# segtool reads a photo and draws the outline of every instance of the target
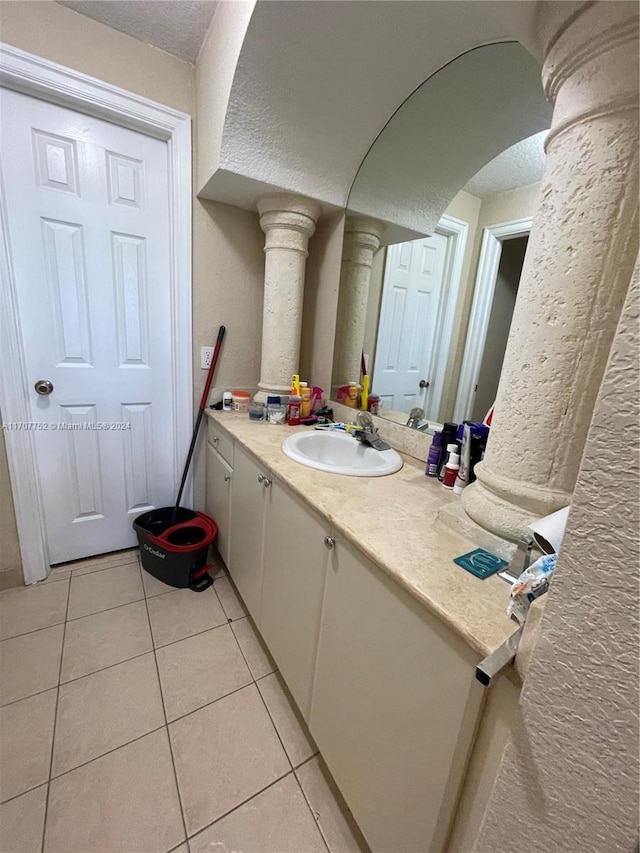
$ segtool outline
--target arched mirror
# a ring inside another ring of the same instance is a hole
[[[485,45],[462,55],[425,81],[400,107],[377,138],[361,166],[350,193],[344,239],[333,368],[332,396],[350,381],[360,381],[363,353],[372,394],[379,398],[380,416],[405,424],[414,408],[424,411],[413,427],[452,419],[481,418],[494,400],[532,217],[535,210],[544,160],[543,144],[552,111],[542,92],[539,65],[519,43]]]

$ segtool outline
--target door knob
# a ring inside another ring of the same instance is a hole
[[[422,379],[419,383],[419,388],[424,389],[428,388],[430,384],[429,381]]]
[[[37,394],[42,395],[47,395],[51,394],[54,389],[53,383],[48,380],[38,380],[34,385],[35,390]]]

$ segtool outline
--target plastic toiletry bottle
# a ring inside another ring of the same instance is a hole
[[[458,424],[453,422],[445,422],[442,431],[442,443],[441,456],[438,471],[438,478],[441,482],[444,477],[444,470],[447,459],[447,454],[449,445],[457,441]]]
[[[301,414],[301,399],[299,395],[292,395],[289,400],[287,416],[287,423],[292,426],[300,424]]]
[[[433,436],[427,459],[425,473],[429,477],[437,478],[438,474],[438,470],[442,447],[442,431],[436,431]]]
[[[471,427],[469,423],[464,423],[462,433],[462,441],[460,447],[460,461],[459,468],[453,488],[455,494],[461,494],[463,490],[469,482],[469,475],[471,456]]]
[[[292,378],[291,391],[291,395],[300,396],[301,383],[298,374],[294,374]]]
[[[453,489],[460,466],[459,461],[458,444],[449,444],[447,450],[449,455],[445,466],[443,484],[447,489]]]
[[[306,382],[300,382],[300,390],[301,404],[300,411],[301,417],[307,417],[311,414],[312,394],[312,390]]]
[[[357,407],[360,388],[359,384],[356,382],[350,382],[348,386],[348,390],[343,399],[343,404],[350,407],[355,408]]]
[[[222,410],[228,412],[233,411],[233,394],[229,391],[224,391],[222,399]]]

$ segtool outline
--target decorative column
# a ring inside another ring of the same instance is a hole
[[[372,265],[375,251],[379,248],[381,235],[384,225],[376,220],[363,217],[347,217],[345,227],[338,302],[332,386],[337,387],[359,379]]]
[[[299,361],[306,259],[308,242],[315,230],[315,224],[320,212],[320,206],[307,198],[283,193],[269,196],[258,202],[261,229],[265,232],[265,279],[261,363],[261,375],[255,400],[264,403],[269,395],[289,394],[292,375],[299,371]]]
[[[467,514],[482,527],[510,540],[524,540],[528,523],[570,503],[596,398],[638,250],[638,16],[636,4],[601,2],[584,4],[538,3],[537,31],[545,50],[542,77],[547,97],[555,103],[552,125],[546,144],[547,157],[543,175],[539,206],[530,236],[499,387],[492,428],[484,460],[477,467],[477,482],[463,491],[462,504]],[[621,458],[632,449],[621,447]]]

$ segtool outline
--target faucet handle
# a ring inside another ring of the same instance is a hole
[[[363,411],[358,413],[356,419],[360,427],[362,427],[365,431],[373,433],[377,433],[378,431],[374,424],[373,420],[370,414]]]

